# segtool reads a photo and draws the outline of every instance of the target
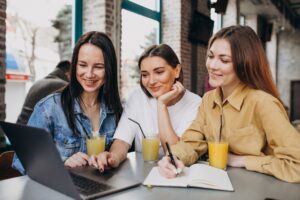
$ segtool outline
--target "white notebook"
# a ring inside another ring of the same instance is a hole
[[[159,186],[180,187],[194,187],[214,189],[219,190],[234,191],[232,184],[226,171],[216,168],[210,166],[205,164],[196,164],[185,168],[182,173],[175,178],[169,179],[165,178],[158,173],[158,167],[153,167],[143,183],[143,185]]]

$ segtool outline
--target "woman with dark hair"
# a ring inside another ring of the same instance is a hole
[[[72,57],[70,83],[60,92],[47,96],[36,105],[27,125],[45,129],[52,134],[56,145],[64,162],[65,166],[72,167],[87,165],[90,159],[87,154],[86,138],[93,135],[106,135],[106,150],[110,147],[116,127],[122,113],[122,107],[118,91],[117,72],[117,63],[115,51],[111,40],[103,33],[92,31],[81,36],[75,46]],[[16,159],[14,165],[17,169],[21,169]]]
[[[135,151],[142,152],[142,141],[143,135],[138,125],[129,120],[129,118],[139,123],[143,130],[147,138],[158,134],[162,145],[160,147],[160,155],[164,155],[165,143],[173,144],[177,142],[185,129],[188,128],[194,118],[196,117],[197,109],[201,101],[200,97],[185,89],[182,84],[183,78],[183,72],[178,58],[173,50],[165,44],[151,46],[145,50],[138,61],[138,65],[141,73],[140,80],[140,87],[133,92],[128,99],[123,112],[121,119],[114,136],[114,141],[109,151],[98,155],[98,163],[94,163],[102,170],[107,166],[117,167],[125,158],[131,145],[135,140]]]
[[[222,138],[227,138],[229,145],[228,165],[234,167],[244,167],[249,170],[272,175],[279,179],[289,182],[300,182],[300,135],[290,123],[287,114],[281,101],[277,90],[272,78],[264,50],[258,37],[250,27],[244,26],[230,26],[232,27],[223,28],[212,37],[209,42],[206,65],[209,73],[209,84],[217,88],[205,94],[196,118],[188,129],[184,133],[180,141],[171,147],[174,155],[181,160],[176,160],[178,167],[182,168],[186,165],[190,165],[197,161],[207,150],[207,138],[214,138],[214,130],[218,130],[221,122],[223,128],[221,134]],[[170,178],[175,177],[174,168],[168,157],[164,157],[159,163],[159,170],[162,175]]]

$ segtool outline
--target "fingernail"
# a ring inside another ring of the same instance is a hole
[[[182,171],[182,169],[180,168],[177,169],[177,174],[180,174]]]

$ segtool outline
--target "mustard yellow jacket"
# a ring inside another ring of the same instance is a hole
[[[171,147],[174,155],[178,156],[186,165],[190,165],[197,161],[207,150],[207,140],[213,138],[218,138],[220,123],[220,114],[222,113],[223,124],[222,137],[227,139],[229,143],[229,151],[235,154],[245,156],[245,162],[246,169],[272,175],[282,180],[289,182],[300,182],[300,135],[294,127],[290,123],[285,110],[279,100],[267,93],[260,90],[252,89],[241,83],[228,98],[222,104],[220,88],[218,88],[205,94],[200,105],[197,116],[191,125],[185,132],[179,142]]]

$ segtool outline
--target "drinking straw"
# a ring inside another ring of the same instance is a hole
[[[139,123],[136,121],[130,118],[127,118],[138,125],[141,131],[144,138],[146,138],[146,137]]]
[[[219,144],[221,141],[222,127],[222,112],[220,115],[220,123],[219,136]]]

